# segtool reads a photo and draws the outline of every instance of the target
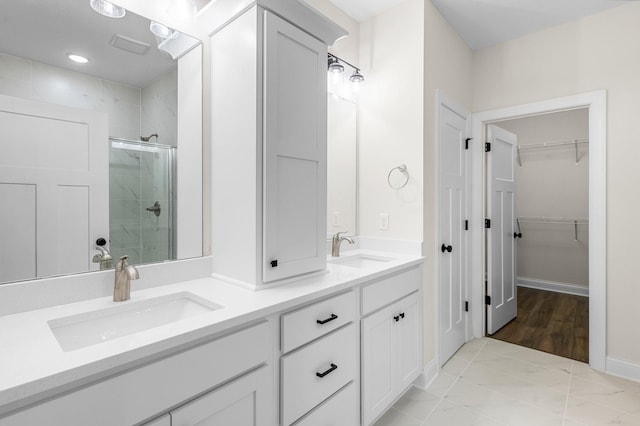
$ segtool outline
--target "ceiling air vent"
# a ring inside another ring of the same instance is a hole
[[[150,49],[150,45],[144,42],[140,41],[119,34],[115,34],[110,44],[118,48],[134,54],[143,55]]]

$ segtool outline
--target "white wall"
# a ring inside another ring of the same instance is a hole
[[[420,0],[408,0],[360,24],[360,50],[359,63],[367,82],[359,94],[358,126],[359,148],[359,223],[361,235],[414,240],[422,240],[423,188],[422,176],[424,87],[423,78],[424,60],[423,21],[425,1]],[[407,186],[399,190],[392,190],[387,183],[387,175],[391,169],[405,163],[411,176]],[[389,214],[388,230],[380,230],[380,214]]]
[[[633,2],[601,13],[476,52],[474,56],[473,111],[481,111],[602,89],[607,89],[607,345],[607,355],[640,365],[640,344],[635,327],[640,321],[640,312],[637,308],[637,301],[640,297],[640,287],[637,283],[640,272],[637,244],[640,237],[640,199],[636,185],[640,178],[638,162],[640,154],[636,125],[640,110],[640,57],[637,53],[640,48],[640,4]]]
[[[516,165],[516,209],[518,217],[588,218],[588,161],[589,154],[588,145],[579,145],[577,165],[574,144],[556,147],[525,149],[520,152],[521,166]],[[517,275],[524,278],[580,285],[588,288],[589,244],[588,225],[579,225],[577,242],[573,224],[530,223],[522,222],[520,226],[523,237],[517,240]],[[577,139],[588,139],[588,109],[574,110],[498,122],[497,125],[517,135],[519,147],[547,142]]]
[[[141,90],[141,136],[148,136],[151,134],[158,134],[157,143],[166,145],[177,146],[178,138],[177,124],[178,104],[178,70],[175,69],[167,73],[156,78]]]

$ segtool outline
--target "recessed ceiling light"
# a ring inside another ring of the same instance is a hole
[[[124,17],[126,13],[125,9],[119,6],[113,4],[108,1],[104,0],[90,0],[90,4],[93,9],[97,12],[104,16],[115,18],[120,18]]]
[[[87,58],[80,55],[69,53],[67,55],[69,59],[77,63],[83,64],[89,62],[89,61]]]

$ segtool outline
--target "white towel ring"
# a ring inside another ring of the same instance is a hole
[[[405,187],[409,180],[409,173],[405,164],[402,164],[393,168],[392,168],[388,174],[387,180],[389,185],[392,189],[397,190]],[[402,183],[394,186],[391,181],[391,177],[395,170],[399,172],[403,175]]]

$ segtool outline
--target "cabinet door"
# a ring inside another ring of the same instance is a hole
[[[395,384],[394,351],[394,337],[395,329],[399,324],[394,319],[398,307],[394,304],[362,320],[362,374],[363,424],[368,425],[392,403],[396,396]]]
[[[397,356],[397,384],[399,391],[403,391],[407,387],[415,380],[420,373],[422,358],[421,324],[420,293],[415,293],[398,302],[397,306],[397,314],[400,318],[395,329],[395,342],[394,346]]]
[[[179,408],[170,412],[173,426],[260,426],[268,424],[268,405],[271,400],[269,393],[271,380],[268,367],[263,367],[258,370],[254,371]]]
[[[326,140],[327,47],[323,43],[269,12],[265,12],[264,89],[264,137],[263,152],[264,164],[263,281],[267,282],[324,269],[326,265]]]

